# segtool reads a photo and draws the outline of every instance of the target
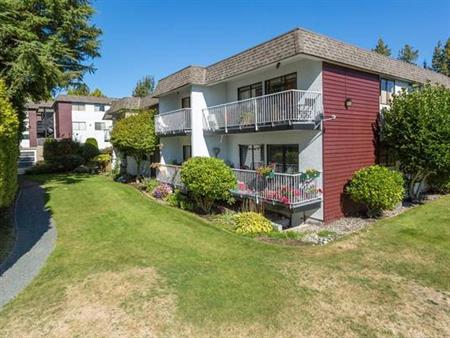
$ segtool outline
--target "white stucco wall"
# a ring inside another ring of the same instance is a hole
[[[269,67],[253,72],[244,75],[234,80],[226,82],[226,100],[221,103],[237,101],[238,88],[258,82],[262,82],[263,86],[263,94],[264,92],[264,81],[277,77],[297,72],[297,87],[299,90],[322,91],[322,62],[320,61],[307,59],[297,59],[295,60],[281,62],[280,66],[278,69],[274,66]]]
[[[162,113],[171,111],[176,110],[181,108],[181,99],[185,97],[191,96],[191,86],[187,86],[182,88],[181,88],[175,92],[159,97],[159,112]]]
[[[172,164],[174,161],[180,164],[183,160],[183,145],[191,145],[191,140],[190,136],[169,136],[167,137],[160,137],[160,162],[164,164]]]
[[[94,138],[97,140],[99,149],[107,148],[111,146],[110,142],[105,141],[105,130],[95,130],[95,122],[101,122],[105,123],[106,129],[112,128],[112,120],[103,120],[104,111],[94,111],[94,104],[85,104],[85,111],[78,111],[74,105],[72,105],[72,129],[73,139],[82,143],[84,143],[87,138]],[[75,122],[85,122],[86,130],[75,130],[73,127]],[[105,111],[110,108],[108,105],[105,105]]]

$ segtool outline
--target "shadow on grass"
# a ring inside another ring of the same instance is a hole
[[[53,226],[51,209],[48,206],[50,195],[51,185],[44,188],[40,186],[49,183],[66,184],[70,185],[80,183],[89,177],[89,175],[73,174],[52,174],[50,175],[39,175],[21,176],[19,180],[20,190],[13,213],[12,221],[15,228],[15,243],[12,250],[2,263],[0,261],[0,277],[19,260],[31,250],[40,240],[45,233]]]

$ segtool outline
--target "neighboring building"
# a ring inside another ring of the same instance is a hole
[[[23,138],[21,144],[21,148],[34,148],[42,145],[46,138],[54,138],[58,139],[69,138],[84,143],[87,138],[91,137],[96,138],[100,149],[110,147],[109,138],[110,130],[112,126],[112,121],[102,119],[105,111],[109,109],[112,101],[110,98],[100,97],[60,95],[53,101],[26,104],[26,116],[25,123],[26,129],[23,134]]]
[[[85,142],[87,138],[95,138],[100,149],[106,148],[111,146],[109,139],[112,126],[112,122],[108,120],[103,119],[104,114],[110,107],[112,99],[104,97],[83,96],[59,95],[55,100],[54,106],[55,118],[55,124],[56,138],[71,138],[81,143]]]
[[[112,99],[103,97],[79,96],[60,95],[53,101],[34,103],[30,102],[25,105],[25,130],[22,135],[22,139],[20,144],[21,150],[21,154],[19,160],[19,174],[23,172],[43,157],[43,145],[46,139],[52,138],[59,139],[69,138],[84,143],[87,138],[95,138],[100,149],[106,148],[111,146],[109,139],[112,126],[112,121],[103,119],[103,116],[110,107]]]
[[[377,162],[375,130],[380,109],[388,104],[390,96],[396,91],[429,81],[450,87],[449,77],[400,61],[396,60],[302,29],[296,29],[207,67],[190,66],[160,80],[154,94],[159,100],[159,114],[155,118],[155,127],[161,141],[161,162],[158,175],[159,180],[180,185],[178,165],[192,156],[212,156],[222,158],[231,166],[238,180],[238,187],[234,192],[237,197],[248,197],[267,202],[268,207],[291,217],[291,225],[295,225],[307,218],[328,222],[343,216],[347,207],[344,191],[345,186],[356,170]],[[264,179],[255,172],[256,168],[273,163],[277,172],[273,178]],[[322,173],[317,179],[304,173],[310,168]]]

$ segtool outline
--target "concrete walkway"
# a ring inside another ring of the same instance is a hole
[[[34,279],[41,269],[55,246],[56,238],[56,229],[52,221],[50,213],[45,207],[47,196],[45,190],[35,182],[25,180],[21,183],[21,187],[15,208],[16,242],[12,252],[8,257],[0,266],[0,309],[18,294]]]

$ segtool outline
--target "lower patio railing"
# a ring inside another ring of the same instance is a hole
[[[252,198],[259,202],[280,203],[290,207],[294,207],[320,200],[322,197],[322,181],[320,173],[317,177],[311,177],[303,173],[291,174],[279,173],[275,173],[269,177],[263,177],[254,170],[232,169],[237,179],[237,187],[231,192],[236,196],[240,198]],[[166,183],[178,188],[184,188],[180,174],[180,166],[172,165],[160,164],[157,171],[157,180],[163,183]]]

